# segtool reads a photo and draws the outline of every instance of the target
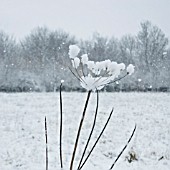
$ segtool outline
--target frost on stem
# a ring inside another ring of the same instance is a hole
[[[119,63],[112,61],[108,59],[103,61],[98,62],[90,61],[87,54],[83,54],[79,59],[77,56],[79,54],[80,50],[78,46],[74,45],[70,45],[69,48],[69,53],[68,53],[71,60],[72,66],[72,70],[70,67],[70,70],[74,75],[80,82],[80,85],[88,91],[93,90],[91,91],[100,90],[107,85],[112,83],[115,82],[115,79],[121,79],[120,76],[123,73],[121,72],[126,72],[125,75],[131,75],[134,71],[134,66],[131,64],[126,68],[125,64],[123,63]],[[123,79],[126,76],[122,76]]]

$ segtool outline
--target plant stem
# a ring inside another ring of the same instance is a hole
[[[82,168],[87,161],[92,152],[97,144],[105,129],[106,128],[109,121],[113,112],[113,109],[112,109],[110,114],[102,130],[97,139],[89,153],[86,158],[82,164],[79,168],[78,170],[82,169]]]
[[[104,83],[99,86],[100,88],[100,86],[104,86],[115,83],[117,81],[119,81],[124,78],[129,74],[127,72],[125,75],[119,78],[115,79],[115,80],[108,83]],[[103,80],[103,82],[104,82],[104,81]]]
[[[62,84],[61,82],[60,89],[60,159],[61,169],[63,167],[62,158],[62,96],[61,92]]]
[[[75,156],[76,151],[78,144],[79,139],[81,130],[83,123],[86,111],[90,96],[90,95],[92,91],[89,91],[87,97],[86,102],[84,108],[84,109],[81,120],[79,126],[76,139],[73,152],[71,161],[70,166],[70,170],[74,169],[73,168],[73,164]]]
[[[124,147],[120,153],[117,157],[109,170],[111,170],[114,166],[120,157],[123,153],[126,148],[130,142],[135,132],[136,128],[136,123],[133,131],[127,143]]]
[[[77,79],[77,80],[81,82],[80,78],[78,77],[77,76],[72,70],[70,67],[68,67],[71,72]]]
[[[98,109],[99,97],[98,90],[96,91],[97,93],[97,102],[95,115],[93,123],[90,134],[89,135],[88,139],[83,152],[81,159],[78,166],[78,170],[80,167],[82,162],[86,151],[89,143],[94,130],[95,125],[98,111]]]
[[[48,137],[46,136],[48,136],[47,132],[47,128],[46,115],[45,118],[45,132],[46,146],[46,170],[48,170]]]
[[[117,81],[119,81],[124,78],[129,74],[127,72],[124,76],[120,77],[109,83],[107,85],[115,83]]]

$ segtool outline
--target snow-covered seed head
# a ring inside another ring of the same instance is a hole
[[[87,54],[83,54],[80,58],[80,60],[77,56],[80,50],[76,45],[71,45],[69,48],[69,55],[71,59],[73,69],[71,70],[74,75],[75,76],[76,76],[79,81],[81,86],[89,91],[91,90],[95,91],[96,89],[99,90],[100,90],[105,86],[116,81],[115,79],[120,75],[123,70],[125,70],[125,64],[123,63],[118,64],[117,62],[113,62],[108,59],[103,61],[97,62],[91,61],[90,62]],[[131,75],[134,71],[134,67],[131,63],[127,68],[127,73],[124,77],[128,74]],[[80,65],[81,62],[81,67]]]
[[[81,60],[82,64],[87,64],[88,62],[88,55],[87,54],[83,54],[81,57]]]
[[[80,59],[77,57],[75,57],[72,61],[72,66],[77,69],[80,63]]]
[[[79,54],[80,50],[80,48],[76,45],[70,45],[69,48],[69,53],[68,53],[70,58],[73,59]]]
[[[132,73],[133,75],[134,71],[135,66],[131,64],[129,64],[126,70],[127,70],[127,74],[131,75]]]
[[[120,70],[124,70],[125,68],[125,64],[123,63],[119,63],[121,64],[118,64]]]
[[[61,84],[64,83],[64,80],[61,80]]]
[[[95,64],[94,61],[88,61],[87,64],[87,66],[89,70],[93,70],[95,68]]]
[[[103,64],[103,68],[101,69],[108,70],[109,67],[111,63],[112,62],[108,59],[104,61]]]
[[[108,67],[109,74],[113,74],[116,70],[117,68],[118,70],[117,64],[118,66],[117,62],[111,62]]]

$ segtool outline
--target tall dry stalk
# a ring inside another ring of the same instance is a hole
[[[60,162],[61,168],[63,168],[62,155],[62,125],[63,117],[62,104],[62,92],[61,94],[62,88],[62,84],[61,82],[60,89]]]
[[[73,165],[76,152],[76,150],[77,148],[80,135],[80,134],[82,127],[85,116],[86,111],[90,96],[92,91],[88,91],[88,93],[84,108],[82,116],[80,122],[77,134],[75,143],[73,152],[70,165],[70,170],[74,169],[73,168]]]
[[[78,168],[79,169],[83,160],[85,154],[89,143],[94,130],[94,129],[96,122],[97,115],[98,111],[99,95],[98,89],[96,92],[97,94],[97,102],[95,114],[93,123],[90,134],[89,135],[88,139],[86,144],[81,158],[79,163]]]
[[[48,139],[47,126],[46,115],[45,117],[45,135],[46,149],[46,170],[48,170]]]
[[[108,118],[103,128],[96,141],[88,154],[86,158],[82,164],[79,168],[78,170],[82,169],[83,165],[84,166],[91,154],[98,142],[106,128],[112,115],[113,111],[113,109],[112,109]]]
[[[133,137],[136,130],[136,123],[133,131],[127,143],[124,147],[120,153],[117,157],[109,170],[113,169],[114,166],[120,157],[123,153],[126,148],[130,142],[132,138]]]

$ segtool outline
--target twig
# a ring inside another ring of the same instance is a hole
[[[61,169],[63,167],[62,156],[62,96],[61,92],[62,84],[61,82],[60,89],[60,159]]]
[[[124,78],[129,74],[127,72],[125,75],[119,78],[118,78],[111,82],[106,85],[112,84],[118,81],[119,81]]]
[[[71,60],[74,62],[74,67],[77,74],[80,79],[81,80],[82,80],[80,75],[76,67],[75,60]]]
[[[77,69],[78,68],[74,68],[77,74],[77,75],[73,72],[71,68],[69,66],[69,69],[74,76],[81,82],[85,83],[86,85],[86,83],[81,77]],[[75,62],[74,60],[74,64],[75,66]]]
[[[72,70],[70,67],[68,67],[71,72],[77,79],[77,80],[81,82],[81,79],[78,77],[77,76]]]
[[[113,109],[112,109],[110,114],[102,130],[97,139],[89,153],[84,161],[78,170],[82,169],[82,168],[88,159],[95,147],[103,133],[105,129],[106,128],[109,121],[113,112]]]
[[[97,93],[97,102],[95,115],[93,123],[90,134],[89,135],[88,139],[83,152],[81,159],[78,166],[78,170],[80,167],[82,162],[86,151],[91,138],[91,136],[92,136],[96,121],[98,110],[99,97],[98,90],[96,91]]]
[[[127,143],[124,147],[120,153],[117,157],[109,170],[111,170],[114,166],[120,157],[123,153],[126,148],[130,142],[135,132],[136,128],[136,123],[133,131]]]
[[[46,115],[45,117],[45,132],[46,146],[46,170],[48,170],[48,139],[47,128]]]
[[[99,87],[102,86],[107,86],[107,85],[115,83],[117,81],[119,81],[124,78],[129,74],[127,72],[125,75],[119,78],[115,79],[115,80],[108,83],[101,84]],[[104,79],[104,81],[105,81],[105,80]]]
[[[84,119],[87,107],[89,101],[90,95],[92,91],[89,91],[87,97],[86,102],[84,108],[84,109],[81,120],[79,126],[77,135],[75,143],[73,152],[70,165],[70,170],[74,169],[73,168],[73,164],[75,156],[76,151],[78,144],[80,134]]]

